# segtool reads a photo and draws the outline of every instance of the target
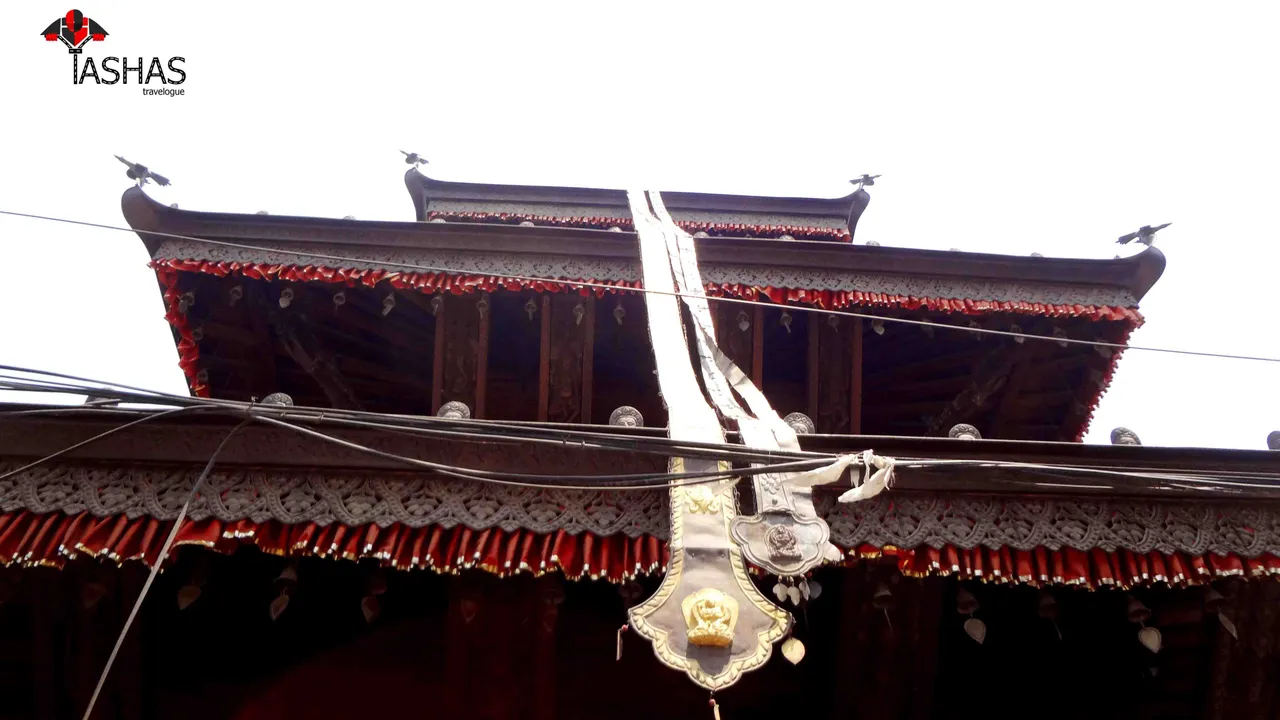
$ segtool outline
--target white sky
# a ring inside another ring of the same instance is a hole
[[[424,153],[436,177],[467,181],[619,187],[639,183],[670,190],[825,196],[846,195],[849,176],[883,173],[856,237],[896,246],[1058,256],[1112,257],[1115,238],[1144,224],[1175,222],[1157,239],[1170,264],[1141,307],[1149,323],[1132,337],[1133,344],[1280,357],[1274,296],[1280,248],[1274,201],[1280,190],[1280,108],[1276,101],[1279,5],[1272,3],[920,3],[620,4],[362,2],[351,4],[228,1],[217,4],[97,0],[76,5],[111,34],[86,55],[186,57],[184,97],[143,97],[139,85],[72,86],[68,51],[39,34],[69,6],[43,0],[0,8],[0,65],[6,82],[0,139],[0,208],[123,225],[119,199],[129,183],[113,153],[146,163],[174,181],[152,196],[187,209],[412,220],[399,149]],[[30,366],[185,393],[155,278],[136,235],[0,217],[0,363]],[[1132,352],[1124,358],[1087,441],[1101,443],[1116,424],[1132,427],[1149,444],[1263,448],[1267,432],[1280,428],[1280,365]]]

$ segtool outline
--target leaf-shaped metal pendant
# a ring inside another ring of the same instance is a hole
[[[273,621],[277,619],[284,611],[287,608],[289,601],[288,595],[282,593],[270,603],[270,616]]]
[[[975,641],[980,644],[983,644],[987,631],[985,624],[982,620],[971,617],[963,625],[965,632]]]
[[[367,624],[371,623],[378,615],[380,611],[380,605],[375,596],[371,595],[363,598],[361,602],[361,609]]]
[[[798,664],[804,658],[806,649],[802,642],[794,637],[788,637],[781,645],[781,651],[783,655],[788,661],[794,665]]]
[[[200,586],[193,584],[184,585],[178,592],[177,597],[177,603],[180,610],[184,610],[197,600],[201,594],[201,590]]]
[[[801,592],[798,587],[793,586],[787,589],[788,596],[793,604],[799,605],[801,601]]]
[[[843,554],[838,547],[828,542],[823,552],[825,561],[833,563],[839,562],[844,558]]]
[[[782,583],[780,582],[774,585],[773,592],[780,602],[785,602],[788,596],[787,587]]]
[[[802,579],[799,585],[800,590],[801,594],[806,600],[810,600],[810,590],[809,585],[807,579]]]
[[[1152,627],[1143,627],[1138,633],[1138,639],[1145,647],[1153,653],[1158,653],[1162,646],[1162,640],[1160,631],[1156,628]]]
[[[1232,620],[1224,614],[1218,613],[1219,620],[1222,625],[1231,635],[1234,639],[1238,639],[1237,629]]]
[[[816,600],[820,595],[822,591],[822,586],[816,581],[809,581],[808,584],[810,600]]]

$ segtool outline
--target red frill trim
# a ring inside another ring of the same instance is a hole
[[[570,579],[588,578],[622,582],[636,576],[663,572],[669,558],[667,545],[656,538],[557,533],[430,527],[415,529],[396,524],[386,527],[244,522],[227,523],[212,519],[185,523],[174,546],[197,545],[227,554],[246,544],[278,556],[310,556],[350,560],[372,559],[397,570],[424,569],[450,573],[475,568],[498,574],[561,572]],[[895,558],[900,571],[909,576],[950,575],[989,582],[1034,585],[1074,585],[1088,588],[1145,586],[1161,583],[1177,586],[1199,584],[1223,577],[1259,578],[1280,574],[1280,557],[1269,555],[1248,559],[1232,555],[1191,556],[1175,554],[1036,549],[1032,551],[942,548],[906,550],[865,545],[849,552],[851,558]],[[0,514],[0,565],[63,567],[68,560],[83,556],[109,559],[118,563],[135,560],[154,564],[171,524],[150,518],[94,517],[90,515],[36,514],[24,511]]]
[[[807,226],[769,225],[676,221],[677,225],[689,233],[704,232],[711,236],[728,237],[768,238],[775,239],[787,234],[798,240],[830,241],[852,243],[852,237],[846,229]],[[564,217],[522,214],[471,212],[435,212],[428,213],[428,220],[444,220],[448,222],[461,222],[516,225],[522,222],[530,222],[540,226],[584,228],[605,230],[615,227],[631,232],[634,228],[632,219],[601,216],[579,217]]]
[[[179,272],[195,272],[221,277],[236,275],[264,281],[323,282],[372,288],[383,282],[398,290],[415,290],[427,294],[446,292],[458,295],[477,291],[492,292],[497,290],[551,292],[577,292],[583,296],[641,289],[643,283],[603,279],[537,281],[491,276],[326,267],[171,259],[156,259],[150,262],[162,286],[167,319],[178,334],[179,362],[194,396],[209,397],[209,390],[199,371],[199,348],[188,327],[186,315],[180,310]],[[1056,317],[1085,317],[1095,321],[1108,320],[1128,323],[1125,337],[1144,322],[1139,311],[1120,306],[1064,305],[918,297],[855,291],[814,290],[750,286],[739,284],[707,284],[706,291],[710,297],[731,297],[756,301],[762,296],[779,305],[801,303],[824,309],[840,309],[852,307],[877,307],[941,311],[966,314],[1010,313]],[[1116,353],[1107,372],[1103,390],[1114,371],[1119,358]],[[1095,394],[1088,409],[1090,418],[1102,392]],[[584,287],[581,283],[607,285],[609,289]],[[1087,419],[1078,438],[1083,437]]]
[[[1257,578],[1280,575],[1280,557],[1268,554],[1253,558],[1212,554],[1197,556],[1173,553],[1090,550],[1038,548],[1028,551],[1005,548],[994,550],[983,548],[964,550],[948,546],[941,549],[927,548],[908,550],[862,546],[855,553],[862,557],[895,557],[901,573],[913,577],[957,575],[962,578],[987,582],[1039,586],[1058,585],[1080,586],[1090,589],[1110,587],[1127,588],[1160,584],[1175,586],[1199,585],[1223,577]]]
[[[273,520],[262,524],[246,520],[229,523],[211,519],[185,522],[175,541],[175,547],[194,544],[228,554],[241,545],[252,545],[267,553],[283,556],[309,556],[349,560],[374,559],[397,570],[426,569],[451,573],[475,567],[496,574],[561,572],[570,579],[605,579],[616,582],[660,571],[668,561],[666,544],[648,535],[633,538],[617,535],[603,538],[585,533],[577,536],[560,531],[548,534],[492,529],[478,531],[463,527],[447,529],[436,526],[413,529],[397,523],[387,527],[301,524],[287,525]],[[136,560],[150,565],[156,561],[172,524],[151,518],[95,517],[85,512],[74,516],[57,513],[44,515],[24,512],[0,514],[0,565],[50,566],[60,568],[76,557],[106,558],[117,563]]]

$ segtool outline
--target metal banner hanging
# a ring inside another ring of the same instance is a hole
[[[702,375],[708,392],[720,413],[737,424],[745,444],[754,449],[800,451],[796,432],[778,416],[763,394],[718,346],[692,237],[676,225],[655,191],[648,198],[661,229],[677,286],[693,320]],[[730,532],[750,562],[780,576],[799,576],[825,562],[840,560],[840,550],[830,543],[829,526],[817,515],[812,498],[812,486],[836,481],[855,458],[850,457],[819,471],[805,473],[802,482],[795,473],[754,475],[753,479],[758,513],[749,517],[735,517]],[[733,392],[744,399],[748,409],[741,408]]]
[[[630,626],[653,644],[657,658],[666,665],[684,671],[696,684],[713,691],[733,685],[743,673],[765,664],[772,652],[772,644],[783,637],[791,627],[792,617],[763,596],[749,578],[741,552],[728,533],[737,512],[732,494],[734,478],[675,485],[670,492],[671,532],[669,565],[660,587],[652,597],[629,610]],[[672,439],[724,443],[724,431],[701,391],[691,367],[662,226],[651,215],[644,193],[627,192],[639,237],[644,285],[646,305],[660,388],[669,412],[669,435]],[[729,471],[728,465],[712,460],[672,458],[670,472]]]

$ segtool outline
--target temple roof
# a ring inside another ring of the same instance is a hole
[[[412,171],[407,179],[422,192],[424,221],[400,222],[204,212],[165,207],[134,187],[122,196],[123,214],[147,247],[160,280],[182,367],[193,394],[240,399],[283,388],[309,403],[322,403],[315,383],[294,375],[297,363],[280,353],[268,326],[287,304],[281,292],[297,293],[299,311],[338,363],[353,393],[385,400],[378,410],[405,412],[440,393],[421,377],[422,350],[435,342],[433,297],[494,294],[495,302],[510,302],[521,293],[619,295],[607,302],[620,308],[642,285],[637,239],[624,212],[622,191],[439,183]],[[1142,321],[1136,305],[1164,271],[1164,257],[1155,247],[1121,260],[1067,259],[884,247],[831,241],[832,219],[856,206],[856,194],[834,200],[683,194],[663,195],[673,213],[740,213],[748,221],[825,222],[825,227],[721,222],[725,214],[684,221],[686,229],[710,228],[695,241],[708,297],[757,303],[757,312],[779,313],[781,305],[864,312],[934,324],[926,328],[860,326],[866,342],[864,431],[912,435],[945,432],[955,413],[979,413],[970,421],[990,424],[997,436],[1050,440],[1080,439],[1121,357],[1109,348],[1067,343],[1013,343],[1011,339],[964,332],[933,333],[932,328],[982,328],[1123,345]],[[592,212],[589,216],[505,214],[482,203],[515,204],[553,213]],[[739,306],[717,322],[734,325]],[[767,235],[780,228],[796,240]],[[652,413],[660,423],[666,414],[659,404]],[[388,316],[397,298],[410,301]],[[458,204],[432,211],[436,200]],[[772,315],[755,320],[779,325]],[[412,399],[402,389],[419,388]],[[783,403],[805,405],[801,397]]]
[[[514,222],[539,219],[548,224],[606,229],[612,226],[630,229],[631,217],[625,190],[563,187],[502,185],[442,181],[427,176],[412,168],[404,175],[419,221],[436,219]],[[663,192],[664,203],[674,219],[691,232],[703,231],[710,235],[762,237],[789,235],[796,239],[851,241],[858,221],[870,201],[870,193],[860,187],[848,195],[832,199],[750,196],[700,193]]]
[[[493,216],[435,222],[371,221],[180,210],[157,203],[136,186],[123,193],[123,214],[155,258],[267,263],[404,272],[407,265],[448,266],[462,272],[489,275],[524,274],[576,279],[639,281],[638,246],[633,232],[611,232],[590,226],[522,225],[512,219]],[[1165,256],[1154,246],[1135,256],[1110,260],[1029,257],[722,235],[699,238],[697,249],[709,283],[873,293],[910,297],[984,302],[1134,308],[1164,272]],[[486,198],[569,201],[580,195],[596,199],[598,212],[625,210],[625,195],[620,191],[446,183],[422,178],[423,192],[446,188],[451,199],[471,207]],[[705,209],[791,213],[809,207],[835,217],[858,193],[835,201],[673,193],[663,198],[674,214]],[[278,253],[229,248],[162,236],[183,235],[289,251]],[[541,266],[543,272],[501,272],[501,264],[523,271]],[[348,262],[316,256],[325,254],[346,257]],[[589,274],[567,274],[576,267]]]

